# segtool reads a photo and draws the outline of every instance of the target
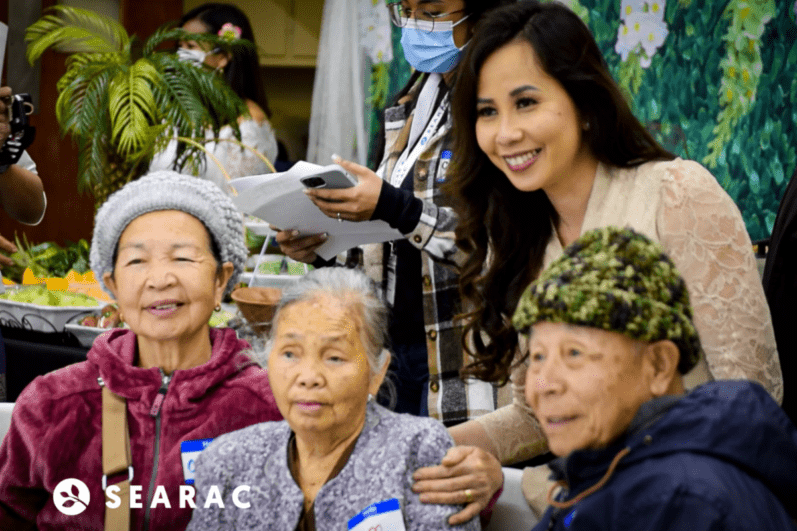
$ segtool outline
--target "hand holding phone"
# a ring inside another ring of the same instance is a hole
[[[309,188],[322,189],[336,189],[349,188],[358,184],[358,180],[337,165],[333,165],[324,168],[324,171],[316,174],[300,178],[303,185]]]

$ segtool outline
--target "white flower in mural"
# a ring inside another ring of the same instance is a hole
[[[622,60],[626,61],[631,52],[640,48],[644,51],[640,56],[640,65],[644,68],[650,67],[651,59],[663,44],[669,32],[664,17],[665,2],[654,0],[622,0],[621,7],[621,17],[624,21],[618,30],[618,38],[614,49],[620,55]]]
[[[372,63],[389,63],[393,58],[393,52],[391,36],[391,24],[388,10],[385,3],[381,1],[375,3],[371,0],[360,0],[360,33],[362,46]]]
[[[625,21],[628,17],[633,15],[636,13],[643,13],[647,0],[621,0],[621,11],[620,15],[621,19]]]

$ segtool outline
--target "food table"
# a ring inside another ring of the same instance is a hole
[[[98,301],[99,306],[95,308],[75,308],[74,313],[67,308],[49,309],[42,305],[4,301],[0,301],[0,329],[5,345],[6,369],[6,394],[5,401],[14,402],[25,387],[36,377],[80,361],[85,361],[93,338],[101,331],[97,328],[78,325],[78,314],[85,314],[87,310],[100,310],[107,301]],[[242,275],[241,281],[252,286],[266,286],[283,288],[295,281],[306,272],[306,267],[284,257],[262,254],[258,256],[250,256],[248,271]],[[227,326],[236,329],[239,337],[248,341],[257,355],[261,354],[265,346],[264,338],[242,316],[235,304],[222,303],[222,311],[228,318]],[[53,312],[63,314],[56,322]],[[252,270],[256,265],[258,270],[256,275]]]

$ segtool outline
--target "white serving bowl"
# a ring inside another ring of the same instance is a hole
[[[75,335],[81,345],[81,346],[90,348],[97,336],[107,331],[112,330],[111,328],[105,328],[86,326],[73,323],[65,323],[65,330]]]
[[[0,299],[0,325],[12,328],[20,328],[44,332],[62,332],[68,322],[86,314],[99,311],[105,304],[98,301],[95,306],[53,306],[33,304]]]

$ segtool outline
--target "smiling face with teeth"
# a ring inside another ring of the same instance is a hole
[[[649,344],[634,340],[622,334],[599,329],[560,323],[540,322],[533,325],[529,343],[529,361],[525,389],[526,398],[539,420],[552,452],[559,456],[565,456],[576,450],[603,448],[625,432],[641,405],[654,397],[663,394],[660,387],[660,373],[656,368],[658,351]]]
[[[203,223],[190,214],[175,210],[148,212],[131,221],[121,234],[113,273],[105,273],[104,280],[114,294],[125,321],[138,337],[139,352],[142,357],[174,347],[178,352],[210,352],[208,321],[216,305],[221,301],[226,284],[233,271],[233,265],[228,262],[219,267],[211,249],[210,236]]]
[[[504,173],[516,189],[523,191],[544,190],[549,196],[569,192],[590,186],[597,167],[597,160],[583,139],[584,124],[570,96],[557,80],[544,71],[531,45],[523,40],[514,40],[492,53],[483,64],[478,78],[475,131],[478,145],[494,165]]]

